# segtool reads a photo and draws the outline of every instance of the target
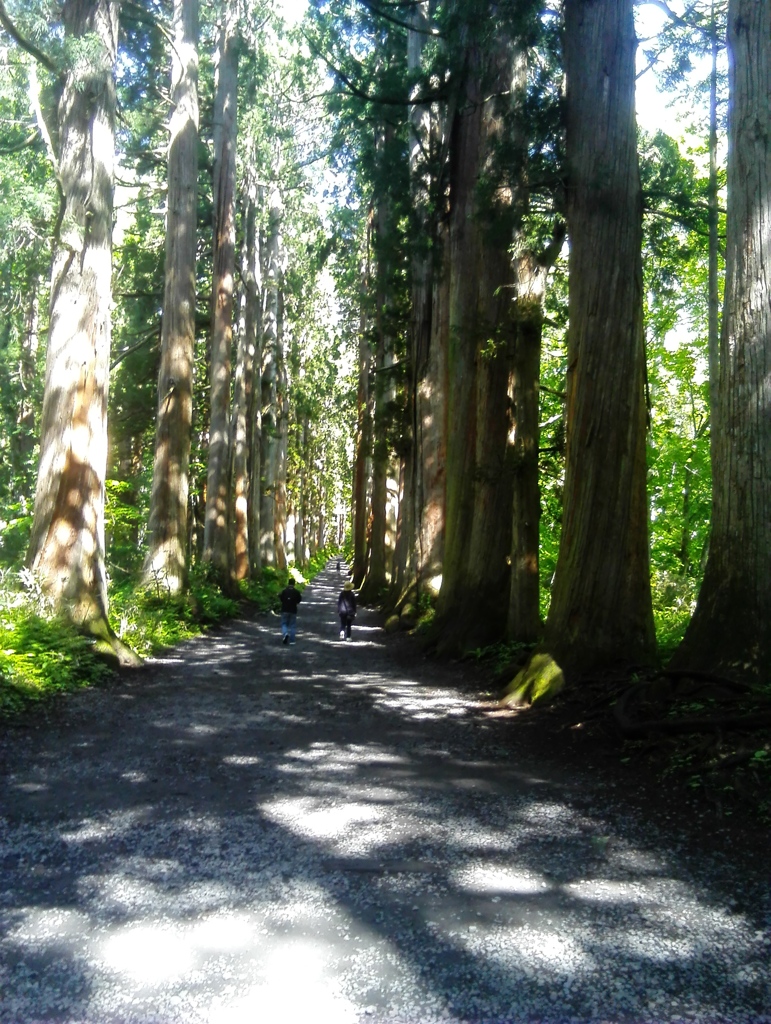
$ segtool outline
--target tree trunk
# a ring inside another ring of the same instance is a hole
[[[308,413],[303,413],[299,428],[298,451],[300,455],[299,483],[295,514],[295,563],[300,569],[306,564],[305,540],[307,516],[307,462],[309,426],[309,418]]]
[[[442,585],[436,619],[440,651],[456,653],[500,639],[505,634],[509,589],[514,463],[511,385],[517,328],[514,312],[514,269],[509,251],[513,238],[513,198],[510,187],[496,190],[487,200],[480,193],[479,179],[494,179],[500,172],[495,155],[505,132],[504,103],[510,103],[515,48],[511,40],[500,35],[493,49],[483,57],[476,43],[469,50],[465,97],[458,107],[451,152],[450,293],[450,393],[447,473],[447,522]]]
[[[236,7],[226,3],[220,35],[215,93],[214,124],[214,225],[213,229],[212,340],[210,378],[210,420],[204,560],[211,564],[223,586],[230,585],[230,523],[230,405],[232,329],[235,265],[235,213],[237,65],[238,61]]]
[[[541,630],[539,610],[539,519],[540,510],[538,465],[539,445],[539,382],[543,316],[542,305],[546,273],[534,260],[523,257],[518,262],[518,273],[516,310],[517,336],[512,369],[513,435],[513,482],[510,591],[506,634],[509,639],[524,643],[535,642]]]
[[[420,442],[422,436],[418,422],[418,390],[421,371],[425,366],[430,344],[431,320],[431,251],[429,243],[430,219],[430,177],[423,154],[430,144],[430,115],[428,105],[414,102],[409,108],[409,169],[412,211],[415,221],[415,238],[410,258],[411,292],[411,314],[409,328],[409,365],[410,373],[406,404],[405,448],[400,467],[399,510],[395,556],[395,569],[392,587],[393,602],[396,607],[417,596],[419,555],[418,530],[422,512],[421,470],[423,459]],[[407,34],[407,69],[414,74],[420,70],[422,50],[428,36],[429,16],[427,0],[422,0],[413,7]],[[412,91],[415,98],[422,89],[415,86]]]
[[[393,388],[390,368],[393,363],[392,308],[391,278],[392,264],[389,255],[391,224],[391,213],[389,200],[378,198],[373,240],[376,269],[376,322],[377,342],[375,358],[374,405],[374,432],[372,448],[372,476],[370,556],[366,577],[360,590],[363,602],[375,602],[381,600],[388,583],[387,563],[388,501],[388,485],[390,446],[389,438],[393,403]],[[385,134],[378,139],[377,148],[382,151],[388,141]]]
[[[276,564],[279,569],[287,568],[286,543],[287,517],[287,474],[289,407],[288,380],[283,341],[283,318],[284,304],[283,291],[279,290],[277,337],[278,370],[277,375],[277,410],[278,416],[276,446],[276,460],[275,515],[274,529],[275,533]]]
[[[168,159],[168,190],[165,265],[165,279],[153,478],[148,529],[149,544],[144,569],[144,579],[175,595],[185,587],[187,570],[189,463],[191,436],[196,294],[195,285],[195,264],[197,197],[198,98],[197,83],[198,0],[174,0],[171,82],[172,107]]]
[[[276,496],[279,416],[278,401],[278,331],[280,268],[280,236],[282,212],[280,197],[276,189],[270,199],[269,226],[265,280],[266,293],[263,336],[262,384],[261,504],[260,519],[261,541],[261,562],[263,566],[275,566],[277,561],[275,536],[276,522],[275,500]]]
[[[368,498],[368,459],[371,443],[372,426],[370,412],[369,378],[370,374],[371,351],[366,329],[367,325],[362,302],[362,311],[359,334],[358,388],[357,393],[357,425],[355,447],[353,501],[353,541],[354,545],[353,580],[355,587],[360,587],[365,577],[367,562],[367,533],[369,509]]]
[[[254,266],[256,230],[256,211],[251,190],[247,190],[243,219],[244,227],[244,239],[242,251],[242,277],[244,284],[242,299],[243,314],[238,339],[233,401],[232,437],[233,441],[231,474],[232,478],[233,568],[235,580],[244,580],[250,576],[250,521],[249,511],[250,483],[249,468],[252,432],[248,416],[254,408],[254,376],[256,341],[255,319],[256,285]]]
[[[419,457],[417,506],[419,510],[417,568],[419,584],[426,586],[431,593],[436,593],[443,569],[446,497],[447,417],[448,372],[447,361],[449,338],[449,246],[446,232],[440,224],[437,230],[437,265],[431,291],[431,318],[430,341],[424,364],[419,366],[416,421]]]
[[[257,202],[260,190],[251,183],[248,190],[247,210],[245,218],[245,250],[244,283],[245,303],[244,330],[247,347],[254,348],[252,389],[248,404],[249,454],[248,530],[250,576],[258,579],[261,573],[261,539],[260,534],[262,411],[262,382],[261,378],[263,322],[261,298],[262,286],[260,236],[256,224]]]
[[[447,366],[448,374],[446,488],[446,523],[442,583],[435,622],[437,633],[446,632],[446,642],[451,642],[456,616],[464,606],[466,555],[472,524],[474,465],[476,446],[476,406],[477,271],[480,261],[480,242],[475,213],[476,184],[479,171],[483,101],[480,78],[481,56],[475,42],[467,52],[466,95],[458,104],[451,130],[450,153],[450,188],[448,349]]]
[[[726,281],[722,326],[717,421],[713,424],[714,460],[712,527],[708,559],[696,611],[673,662],[678,668],[696,669],[740,679],[767,681],[771,644],[771,392],[771,291],[767,269],[771,261],[771,108],[768,103],[771,86],[771,0],[730,0],[728,11],[729,74],[728,182]]]
[[[39,467],[28,562],[56,607],[97,638],[99,647],[129,665],[140,661],[120,643],[108,624],[104,536],[104,497],[107,451],[107,404],[111,330],[111,263],[115,102],[115,69],[119,5],[108,0],[66,0],[61,11],[67,41],[90,35],[101,52],[92,62],[77,61],[66,71],[58,113],[60,154],[59,171],[64,207],[52,268],[49,331]]]
[[[715,425],[717,421],[720,341],[718,256],[719,244],[718,230],[719,224],[719,188],[717,162],[718,127],[717,122],[717,89],[719,48],[715,4],[713,0],[711,16],[711,54],[709,132],[709,177],[708,200],[709,248],[708,283],[708,348],[710,421],[712,426],[710,450],[712,458],[715,451]]]
[[[566,0],[565,45],[570,276],[568,352],[567,449],[562,533],[546,636],[547,647],[566,671],[579,672],[616,664],[649,664],[656,659],[649,572],[641,264],[642,210],[635,126],[635,40],[631,0]]]

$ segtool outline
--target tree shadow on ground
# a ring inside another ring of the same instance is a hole
[[[549,758],[511,751],[510,723],[485,717],[457,688],[458,669],[397,658],[370,613],[361,614],[350,645],[336,640],[337,573],[326,571],[305,598],[296,648],[280,646],[275,620],[237,623],[190,644],[130,683],[69,698],[59,723],[5,732],[0,833],[1,1020],[66,1021],[228,1021],[360,1021],[583,1021],[768,1020],[770,911],[763,876],[736,878],[736,863],[687,853],[682,836],[665,841],[644,822],[617,809],[591,774],[564,777]]]

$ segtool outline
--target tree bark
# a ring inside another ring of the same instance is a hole
[[[237,16],[235,6],[226,3],[221,24],[215,92],[214,125],[214,170],[213,193],[214,200],[211,364],[210,371],[210,420],[204,560],[211,564],[223,586],[230,586],[230,406],[232,330],[235,266],[235,200],[237,105]]]
[[[522,257],[517,264],[516,311],[517,337],[512,366],[513,483],[510,586],[506,634],[509,639],[523,643],[531,643],[537,640],[541,631],[539,608],[539,518],[540,512],[538,467],[539,445],[539,382],[542,334],[543,306],[546,271],[531,258]]]
[[[363,302],[359,332],[358,385],[357,394],[357,424],[355,444],[353,501],[353,541],[354,547],[353,570],[353,580],[355,587],[359,588],[366,574],[367,560],[367,533],[369,509],[368,496],[368,458],[371,445],[372,425],[370,411],[369,381],[371,358],[371,350],[367,332],[366,317]]]
[[[28,562],[56,607],[97,638],[99,647],[129,665],[140,661],[120,643],[109,626],[104,537],[104,497],[107,453],[107,404],[111,330],[111,264],[115,114],[115,70],[119,5],[108,0],[66,0],[61,11],[67,40],[92,35],[100,50],[91,62],[77,62],[66,71],[58,112],[59,140],[59,171],[64,207],[52,267],[48,348],[41,430],[41,448]]]
[[[419,584],[436,594],[443,569],[446,500],[447,412],[448,379],[447,360],[449,332],[449,247],[446,229],[441,224],[437,226],[435,267],[431,292],[431,317],[430,340],[424,363],[419,366],[416,420],[420,458],[418,477],[419,494],[417,501],[419,511],[417,569]]]
[[[244,580],[250,576],[250,461],[252,432],[248,418],[254,409],[254,375],[256,348],[256,281],[255,277],[256,219],[254,188],[248,188],[243,211],[244,239],[242,249],[242,277],[244,284],[241,300],[243,312],[238,338],[233,400],[232,439],[233,437],[231,475],[232,479],[233,571],[236,580]]]
[[[728,179],[726,282],[721,339],[717,420],[713,425],[714,460],[712,526],[708,559],[695,613],[673,663],[677,668],[700,669],[735,679],[766,680],[771,649],[771,414],[771,291],[767,269],[771,260],[771,111],[767,100],[771,90],[771,0],[730,0],[728,12],[729,78]]]
[[[287,475],[289,408],[288,379],[284,346],[284,302],[283,291],[279,289],[277,336],[277,412],[278,416],[276,446],[276,475],[274,508],[275,512],[274,530],[275,534],[276,565],[280,569],[287,568],[286,543],[287,517]]]
[[[149,543],[144,569],[145,579],[176,595],[185,587],[187,571],[189,464],[191,438],[196,296],[195,266],[197,199],[198,91],[198,0],[174,0],[171,57],[171,86],[172,106],[168,160],[168,190],[165,261],[165,279],[153,476],[148,531]]]
[[[641,265],[642,209],[635,126],[635,40],[632,0],[566,0],[565,57],[567,88],[568,229],[570,238],[566,472],[562,532],[545,644],[565,671],[576,673],[615,664],[650,664],[656,657],[649,573]]]
[[[451,155],[450,392],[447,473],[447,519],[442,584],[435,623],[440,651],[453,654],[500,639],[505,634],[509,591],[514,465],[512,406],[512,368],[517,338],[514,298],[515,277],[510,251],[515,226],[512,187],[496,187],[488,197],[481,194],[481,180],[498,181],[502,169],[496,163],[496,152],[506,130],[504,103],[510,103],[516,46],[512,40],[500,34],[495,44],[484,56],[475,42],[469,50],[465,97],[458,107]]]
[[[419,525],[422,515],[422,473],[423,455],[420,444],[422,437],[418,421],[418,392],[421,370],[424,371],[430,344],[431,322],[431,305],[430,190],[431,182],[424,155],[430,143],[430,115],[428,105],[414,102],[408,110],[409,138],[409,171],[411,199],[416,234],[410,256],[411,310],[409,329],[409,382],[407,391],[405,440],[400,469],[399,509],[392,589],[393,603],[396,608],[416,598],[419,585]],[[407,34],[407,68],[413,75],[420,71],[423,47],[428,36],[429,16],[427,0],[420,0],[413,9]],[[411,96],[416,98],[422,90],[414,85]]]
[[[245,306],[244,329],[247,346],[254,347],[252,390],[248,405],[249,449],[248,535],[250,576],[257,579],[261,573],[261,533],[260,529],[261,497],[262,392],[262,382],[261,378],[263,322],[261,295],[262,285],[260,238],[256,222],[257,204],[260,191],[256,186],[250,185],[248,191],[245,237],[245,257],[244,278]]]
[[[280,239],[282,207],[279,192],[275,189],[270,201],[265,282],[266,294],[263,332],[262,363],[262,399],[261,494],[260,528],[261,532],[261,562],[263,566],[275,566],[277,561],[275,532],[276,516],[275,506],[277,477],[279,415],[278,402],[278,329],[280,274]]]
[[[391,286],[393,264],[390,257],[391,205],[388,198],[378,197],[375,215],[373,236],[376,284],[376,311],[375,318],[376,336],[372,462],[371,525],[369,562],[365,579],[361,587],[361,597],[364,602],[381,601],[388,584],[388,560],[387,545],[388,523],[388,479],[389,475],[391,422],[393,413],[394,393],[390,368],[393,363],[393,298]],[[382,154],[389,142],[390,129],[379,136],[376,148]]]
[[[712,458],[715,450],[714,440],[715,436],[714,426],[717,421],[720,342],[718,257],[719,241],[718,233],[719,221],[719,190],[717,164],[718,127],[717,122],[717,89],[719,48],[715,4],[713,0],[710,25],[711,43],[710,99],[709,116],[709,142],[708,216],[709,232],[708,284],[708,349],[710,421],[713,427],[711,434],[710,450]]]
[[[480,261],[480,241],[476,219],[476,188],[482,139],[483,93],[481,83],[481,55],[475,42],[467,52],[466,95],[458,104],[451,128],[450,151],[450,187],[448,345],[447,368],[448,376],[445,540],[441,591],[438,599],[435,626],[438,633],[445,631],[445,642],[452,642],[455,621],[464,605],[466,554],[472,524],[474,465],[476,445],[476,343],[478,335],[477,316],[477,273]]]

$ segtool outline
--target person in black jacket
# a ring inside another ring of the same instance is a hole
[[[291,578],[286,588],[278,595],[281,603],[281,621],[282,643],[294,645],[296,634],[297,607],[303,597],[296,587],[294,582]]]
[[[340,639],[351,640],[351,626],[356,614],[356,597],[353,590],[353,582],[346,582],[338,598],[338,612],[340,619]]]

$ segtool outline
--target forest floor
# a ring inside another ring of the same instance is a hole
[[[731,817],[700,793],[661,781],[662,762],[640,753],[630,760],[607,730],[577,727],[566,713],[503,713],[486,689],[481,668],[426,660],[412,637],[385,635],[374,612],[360,612],[350,644],[337,639],[335,601],[341,578],[329,568],[305,591],[296,647],[281,645],[276,616],[233,622],[108,685],[62,697],[45,714],[0,726],[0,1022],[97,1024],[484,1024],[511,1022],[771,1024],[771,904],[767,830],[740,809]]]

